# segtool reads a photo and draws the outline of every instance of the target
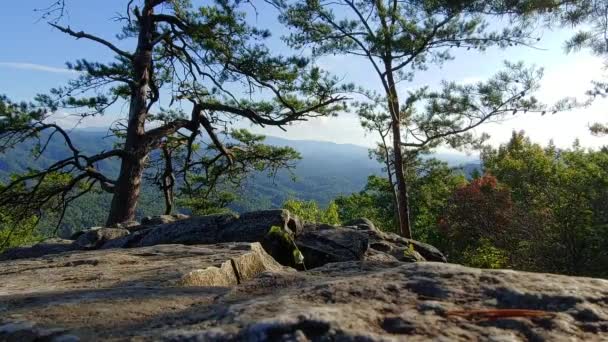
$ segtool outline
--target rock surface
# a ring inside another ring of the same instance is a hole
[[[56,254],[71,251],[77,249],[72,240],[55,238],[51,239],[48,239],[36,244],[29,246],[18,247],[10,249],[0,255],[0,260],[7,260],[29,258],[35,258],[51,254]]]
[[[130,234],[129,230],[122,228],[99,228],[85,231],[73,242],[75,249],[81,249],[85,250],[92,249],[96,249],[100,247],[108,241],[121,238],[126,236]]]
[[[447,263],[383,261],[367,261],[332,263],[309,271],[297,272],[281,266],[268,257],[259,244],[231,243],[203,246],[164,245],[138,248],[72,252],[33,259],[0,262],[0,340],[19,340],[23,336],[54,336],[66,341],[82,340],[191,341],[404,341],[476,341],[599,341],[608,339],[608,280],[508,271],[475,269]],[[508,317],[489,319],[483,315],[464,317],[459,310],[522,309],[543,310],[539,317]],[[224,276],[236,269],[237,277]]]
[[[171,223],[179,220],[188,219],[189,217],[188,215],[180,214],[175,214],[171,215],[166,215],[150,216],[144,217],[141,221],[141,225],[144,226],[163,224]]]
[[[322,266],[328,263],[335,262],[353,261],[362,260],[368,248],[368,240],[366,236],[355,230],[343,228],[328,228],[308,232],[298,235],[295,240],[295,243],[303,255],[306,268],[313,268]]]
[[[235,285],[254,276],[258,273],[268,270],[278,271],[284,268],[280,265],[265,252],[259,243],[228,243],[201,246],[165,245],[128,249],[113,249],[93,251],[79,251],[47,256],[35,259],[15,260],[3,262],[0,271],[0,295],[12,295],[33,292],[44,292],[71,289],[116,288],[182,286],[214,286]],[[221,277],[216,277],[218,273],[226,274]]]
[[[337,227],[325,224],[304,224],[287,210],[278,209],[245,213],[239,216],[231,214],[223,214],[198,217],[190,217],[183,215],[166,215],[144,218],[143,223],[130,222],[111,228],[96,227],[73,234],[74,242],[64,240],[60,241],[46,242],[26,248],[16,248],[0,255],[0,260],[5,260],[38,257],[48,254],[55,254],[75,250],[86,250],[141,247],[168,244],[182,244],[189,245],[234,242],[260,242],[265,250],[277,261],[283,265],[301,269],[318,267],[331,262],[370,260],[383,261],[399,260],[404,262],[433,261],[447,262],[445,256],[433,246],[409,239],[405,239],[395,234],[382,232],[375,228],[372,222],[366,219],[358,219],[348,223],[343,227]],[[304,257],[304,264],[297,262],[294,253],[298,249]],[[280,234],[270,234],[273,227],[279,229]]]
[[[608,341],[608,280],[500,270],[481,270],[445,263],[445,256],[433,246],[377,230],[369,220],[359,219],[338,227],[321,224],[303,224],[286,210],[269,210],[240,215],[215,215],[203,217],[156,217],[144,219],[141,225],[85,230],[72,240],[51,239],[29,247],[11,249],[0,256],[0,341],[93,341],[97,340],[174,341],[425,341],[563,341]],[[294,263],[295,248],[303,254],[306,268]],[[283,265],[297,266],[302,272]]]

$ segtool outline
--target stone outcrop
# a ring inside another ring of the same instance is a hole
[[[142,226],[146,226],[164,224],[171,223],[176,221],[190,218],[190,216],[182,214],[175,214],[171,215],[167,215],[149,216],[145,217],[141,220],[141,224]]]
[[[72,240],[54,238],[45,240],[39,243],[27,246],[18,247],[10,249],[0,255],[0,260],[7,260],[29,258],[37,258],[45,255],[63,253],[77,249]]]
[[[439,341],[518,341],[605,340],[608,336],[608,280],[497,270],[481,270],[446,263],[443,254],[432,246],[379,231],[368,220],[360,219],[341,227],[319,224],[303,224],[284,209],[244,214],[144,219],[141,225],[91,229],[80,233],[71,240],[53,239],[29,247],[12,249],[0,256],[0,324],[0,341],[49,341],[62,342],[103,340],[172,341],[419,341],[433,339]],[[294,263],[294,250],[304,255],[304,265]]]
[[[415,262],[420,261],[447,261],[444,255],[434,247],[417,241],[403,238],[395,234],[382,232],[375,228],[372,222],[366,219],[359,219],[348,223],[341,228],[325,224],[304,224],[286,210],[264,210],[240,215],[222,214],[199,217],[189,217],[185,215],[166,215],[144,218],[141,224],[132,221],[113,228],[96,227],[76,233],[72,237],[75,241],[61,240],[48,241],[32,246],[10,250],[0,256],[0,260],[37,257],[77,250],[86,250],[142,247],[169,244],[200,245],[233,242],[259,242],[267,252],[280,264],[300,269],[313,268],[332,262],[371,260]],[[297,263],[294,257],[294,250],[299,251],[304,258],[304,264]],[[272,228],[279,229],[280,234],[270,234]]]
[[[130,234],[129,230],[122,228],[101,228],[85,231],[73,242],[75,249],[89,250],[90,249],[97,249],[101,247],[106,242],[124,237]]]
[[[333,262],[340,262],[347,261],[362,260],[368,248],[368,237],[353,229],[329,227],[307,232],[296,236],[295,243],[303,255],[306,268],[315,268]]]
[[[405,238],[393,233],[382,232],[375,227],[372,222],[366,219],[359,219],[345,224],[346,228],[353,229],[358,231],[367,236],[371,249],[394,256],[396,258],[403,261],[408,261],[412,259],[419,259],[420,255],[425,261],[447,262],[446,257],[438,249],[431,245],[414,240]],[[411,249],[415,251],[417,255],[412,256]]]
[[[60,253],[73,250],[82,250],[141,247],[165,244],[183,244],[187,245],[204,244],[212,244],[230,242],[260,242],[270,251],[277,254],[288,253],[277,249],[285,246],[269,240],[268,233],[272,227],[278,227],[290,236],[295,236],[295,232],[301,230],[301,225],[298,219],[285,210],[264,210],[240,215],[226,214],[197,217],[189,217],[185,215],[167,215],[145,218],[142,223],[130,222],[110,228],[96,227],[75,233],[70,240],[52,239],[35,245],[12,249],[0,255],[0,260],[27,258]]]
[[[3,262],[0,271],[0,295],[17,294],[32,292],[50,292],[59,290],[80,289],[185,286],[226,286],[235,285],[264,271],[279,271],[285,269],[265,252],[259,243],[227,243],[195,246],[173,245],[165,245],[128,249],[112,249],[93,251],[77,251],[70,253],[48,255],[41,258],[17,260]]]
[[[25,341],[89,341],[93,340],[182,341],[424,341],[602,341],[608,336],[608,280],[497,270],[481,270],[446,263],[359,261],[332,263],[308,271],[298,272],[279,265],[264,252],[259,244],[229,243],[203,246],[165,245],[127,249],[76,251],[33,259],[0,262],[0,340]]]

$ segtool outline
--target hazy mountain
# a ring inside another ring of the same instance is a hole
[[[264,174],[254,174],[247,183],[239,200],[233,205],[233,209],[240,212],[249,210],[276,207],[280,206],[287,198],[294,198],[318,201],[321,205],[325,205],[336,196],[360,191],[365,186],[368,175],[381,173],[381,165],[368,157],[368,149],[362,146],[310,140],[291,140],[275,137],[267,137],[266,143],[276,146],[287,146],[296,149],[302,156],[292,173],[283,169],[273,179]],[[62,139],[56,137],[51,140],[44,155],[36,160],[30,154],[33,143],[22,144],[0,155],[0,179],[6,179],[12,173],[25,171],[29,168],[38,168],[47,166],[56,161],[69,155],[69,151]],[[90,196],[68,213],[72,218],[68,220],[69,230],[74,230],[83,220],[85,226],[102,223],[109,198],[107,194]],[[112,149],[115,140],[107,135],[107,131],[98,129],[78,129],[71,132],[72,142],[85,153],[94,153],[99,151]],[[163,202],[159,200],[160,194],[152,188],[143,190],[138,216],[157,214],[162,210],[161,206]],[[479,165],[471,162],[474,158],[453,154],[439,154],[434,156],[454,166],[465,165],[464,169],[467,174]],[[117,175],[119,168],[119,160],[108,160],[97,166],[108,174]],[[96,214],[90,215],[91,202],[95,202]]]

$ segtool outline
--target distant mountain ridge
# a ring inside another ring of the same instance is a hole
[[[286,170],[281,170],[274,178],[258,173],[252,175],[244,187],[240,197],[232,206],[233,210],[240,212],[280,207],[287,198],[296,198],[306,200],[315,200],[323,207],[338,195],[346,195],[363,190],[370,174],[382,175],[382,166],[368,157],[368,148],[356,145],[310,140],[291,140],[267,135],[265,143],[275,146],[288,146],[298,151],[302,157],[296,164],[293,174]],[[52,139],[44,155],[37,159],[33,158],[30,153],[33,143],[22,144],[0,155],[0,179],[6,180],[11,173],[18,173],[26,171],[30,168],[42,168],[70,154],[62,139],[58,137]],[[107,129],[74,129],[70,133],[73,143],[85,153],[91,154],[104,150],[112,149],[116,139],[107,136]],[[74,216],[79,216],[78,220],[86,220],[89,225],[101,224],[108,200],[108,193],[87,198],[88,204],[74,210]],[[161,194],[150,186],[143,191],[137,216],[159,214],[163,202],[160,198]],[[472,158],[451,154],[439,154],[433,156],[448,162],[452,167],[466,164],[470,167],[478,167],[478,163],[471,163]],[[111,175],[117,175],[120,167],[118,159],[102,162],[98,167],[103,171]],[[91,201],[96,209],[97,215],[90,215]],[[71,224],[70,230],[76,226],[75,222]]]

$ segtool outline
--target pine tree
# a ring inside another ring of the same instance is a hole
[[[530,30],[531,14],[547,7],[547,1],[522,0],[518,1],[446,1],[424,0],[393,1],[385,0],[361,1],[347,0],[289,1],[283,8],[282,20],[296,30],[287,40],[298,49],[309,45],[317,56],[338,54],[364,59],[370,63],[383,91],[379,94],[365,89],[360,90],[359,112],[363,118],[385,116],[387,121],[382,130],[390,140],[390,160],[395,169],[388,172],[395,181],[397,201],[397,213],[401,234],[407,237],[412,235],[410,219],[408,183],[405,176],[408,156],[415,157],[419,151],[426,151],[441,144],[459,147],[479,143],[484,137],[475,138],[470,132],[473,128],[507,113],[536,110],[540,107],[530,94],[537,88],[540,72],[516,63],[506,65],[507,69],[487,82],[464,86],[446,81],[438,92],[424,88],[404,94],[399,92],[397,86],[401,81],[411,81],[417,72],[422,72],[432,65],[440,65],[452,59],[452,49],[472,49],[483,50],[495,46],[504,48],[516,45],[531,45],[536,41]],[[506,27],[494,31],[489,24],[490,19],[508,17]]]
[[[195,8],[187,0],[140,0],[128,2],[123,16],[118,19],[122,27],[115,41],[62,25],[60,15],[49,24],[69,37],[103,46],[114,54],[114,61],[104,63],[80,59],[67,65],[80,75],[63,87],[52,89],[49,94],[39,95],[30,103],[15,103],[4,97],[0,97],[0,152],[30,139],[37,140],[35,155],[45,154],[49,137],[63,139],[71,154],[44,168],[17,175],[0,189],[0,210],[21,210],[29,215],[33,211],[56,209],[63,213],[70,202],[90,191],[101,189],[112,194],[111,208],[107,218],[107,225],[134,219],[144,175],[156,156],[176,148],[172,164],[160,164],[164,180],[171,179],[171,173],[178,175],[196,191],[211,187],[224,173],[244,171],[241,166],[247,163],[247,170],[263,167],[283,167],[297,156],[293,150],[276,149],[263,145],[261,140],[233,132],[231,124],[243,120],[257,126],[277,126],[283,128],[293,122],[313,117],[329,115],[342,108],[343,96],[339,94],[335,80],[330,78],[304,58],[273,55],[264,44],[271,32],[249,26],[240,8],[241,1],[220,0]],[[57,112],[71,113],[83,121],[116,109],[121,102],[128,110],[128,114],[113,126],[111,133],[121,138],[114,149],[93,154],[84,153],[70,140],[70,130],[55,123]],[[119,159],[121,164],[119,175],[114,179],[98,167],[99,163],[109,159]],[[235,134],[242,137],[226,144],[226,138]],[[50,176],[62,179],[47,185]],[[163,181],[163,190],[170,191],[169,182]],[[191,184],[193,176],[199,177],[198,184]],[[47,13],[57,13],[58,9],[51,9]]]

